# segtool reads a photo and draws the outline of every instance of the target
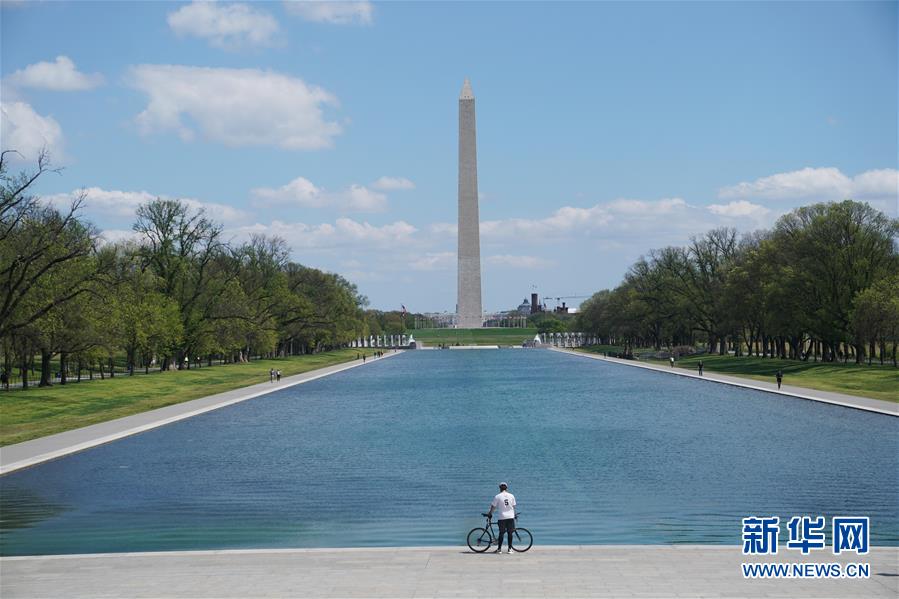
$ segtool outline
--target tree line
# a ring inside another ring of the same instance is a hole
[[[669,348],[704,345],[709,352],[802,360],[873,362],[889,360],[896,367],[899,341],[899,222],[864,203],[848,200],[800,207],[780,218],[772,229],[739,236],[733,228],[719,228],[693,238],[687,246],[655,249],[631,266],[619,287],[598,292],[583,304],[576,326],[624,348],[627,355],[637,347]]]
[[[0,159],[0,348],[4,373],[19,371],[24,388],[29,384],[29,371],[40,370],[39,385],[52,384],[54,371],[63,385],[86,369],[104,376],[114,374],[114,357],[124,357],[126,371],[180,369],[214,362],[242,362],[253,356],[282,356],[337,348],[360,336],[395,327],[394,318],[366,311],[367,299],[345,278],[290,261],[290,249],[282,239],[257,235],[240,244],[225,239],[223,228],[204,212],[178,200],[156,199],[137,208],[133,240],[104,244],[96,228],[82,217],[83,194],[62,210],[43,201],[31,192],[37,180],[53,171],[45,154],[39,158],[35,169],[14,174],[8,172],[8,151]]]

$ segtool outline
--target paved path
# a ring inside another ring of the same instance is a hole
[[[680,368],[601,356],[601,355],[560,348],[549,348],[555,351],[589,359],[593,359],[697,379],[780,394],[786,396],[832,404],[899,417],[899,403],[832,392],[823,391],[788,385],[784,385],[778,391],[776,383],[737,377],[706,371],[701,378],[697,372]]]
[[[414,548],[271,550],[22,557],[0,559],[0,594],[5,599],[28,597],[340,597],[768,597],[896,598],[899,594],[899,547],[876,547],[867,556],[834,556],[826,551],[804,558],[797,551],[783,551],[772,559],[744,559],[738,547],[691,545],[633,546],[536,547],[524,554],[474,554],[463,548]],[[744,579],[740,564],[745,561],[870,563],[870,579]]]
[[[283,378],[277,383],[266,382],[205,397],[125,417],[0,448],[0,475],[86,449],[236,403],[352,368],[379,363],[383,359],[398,355],[403,351],[387,353],[381,358],[370,358],[365,362],[358,360],[330,366]]]

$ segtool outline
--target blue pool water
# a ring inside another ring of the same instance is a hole
[[[750,515],[870,515],[872,544],[899,544],[899,419],[539,350],[411,352],[205,414],[0,478],[0,551],[3,555],[224,548],[337,546],[461,545],[468,529],[479,524],[499,481],[508,481],[523,513],[519,525],[529,527],[540,544],[740,543],[741,518]]]

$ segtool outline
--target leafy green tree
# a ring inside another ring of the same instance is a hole
[[[867,204],[847,200],[839,203],[819,204],[798,208],[778,221],[772,237],[781,272],[790,274],[786,281],[777,281],[807,301],[805,312],[811,333],[824,343],[827,359],[834,360],[838,354],[847,355],[841,344],[851,345],[859,363],[865,355],[864,342],[854,336],[851,326],[853,304],[858,294],[886,276],[897,272],[897,255],[895,239],[899,234],[899,221],[891,219]]]
[[[602,290],[595,293],[581,304],[581,309],[576,318],[576,325],[578,330],[595,335],[611,345],[611,324],[613,316],[610,312],[609,307],[611,290]]]
[[[180,341],[173,351],[177,368],[190,367],[191,361],[185,358],[196,356],[208,346],[214,321],[229,317],[222,314],[222,295],[237,276],[233,262],[226,257],[227,248],[222,238],[222,227],[206,217],[203,209],[192,210],[182,201],[158,199],[138,207],[137,220],[133,228],[139,235],[139,254],[142,267],[150,270],[160,280],[160,291],[177,304],[182,330]]]
[[[899,274],[895,274],[878,281],[857,295],[852,315],[852,324],[856,339],[867,341],[870,345],[868,355],[869,365],[875,353],[875,344],[879,346],[880,363],[883,364],[888,342],[892,344],[892,352],[891,357],[893,365],[897,367],[897,345],[899,345]]]
[[[6,160],[9,150],[0,154],[0,259],[0,337],[11,335],[31,326],[57,308],[88,291],[100,273],[92,266],[91,259],[96,250],[97,234],[93,227],[79,220],[78,215],[83,199],[78,197],[63,213],[41,202],[30,193],[30,189],[39,178],[50,171],[48,158],[42,153],[36,171],[13,176],[8,174]]]
[[[633,265],[618,288],[597,294],[585,303],[577,322],[582,329],[629,345],[694,344],[694,332],[708,343],[709,349],[723,354],[729,347],[739,356],[745,349],[760,356],[799,359],[822,356],[824,360],[846,359],[853,354],[858,362],[879,352],[883,360],[893,336],[890,296],[893,277],[899,276],[899,262],[895,240],[899,234],[899,223],[866,205],[848,200],[844,202],[801,207],[779,220],[773,231],[746,235],[739,243],[733,229],[716,229],[692,240],[689,246],[656,249]]]
[[[543,313],[532,316],[529,320],[532,326],[536,327],[538,333],[542,334],[553,333],[566,332],[568,328],[565,322],[557,316],[551,313]]]
[[[732,327],[732,322],[723,290],[735,257],[737,248],[737,238],[735,229],[714,229],[703,236],[693,238],[690,245],[685,248],[667,248],[654,255],[661,268],[665,271],[672,291],[681,299],[693,325],[708,337],[709,351],[717,350],[723,355],[726,350],[726,339]]]
[[[298,326],[297,336],[306,350],[317,351],[349,342],[360,334],[365,334],[365,321],[362,309],[368,301],[359,294],[356,286],[337,274],[328,273],[294,264],[289,264],[287,270],[290,291],[307,299],[310,312],[302,319],[295,320],[291,323]]]
[[[180,344],[183,330],[177,304],[159,290],[161,286],[159,278],[150,270],[142,267],[138,246],[128,243],[108,248],[114,257],[116,286],[108,301],[109,310],[114,316],[113,326],[117,342],[116,346],[124,350],[127,370],[132,374],[140,359],[146,372],[153,359],[166,353]]]

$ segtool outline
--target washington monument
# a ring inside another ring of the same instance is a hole
[[[456,327],[461,328],[480,328],[482,324],[482,308],[480,258],[476,139],[475,100],[469,80],[465,78],[459,100],[459,160],[458,183],[458,285]]]

